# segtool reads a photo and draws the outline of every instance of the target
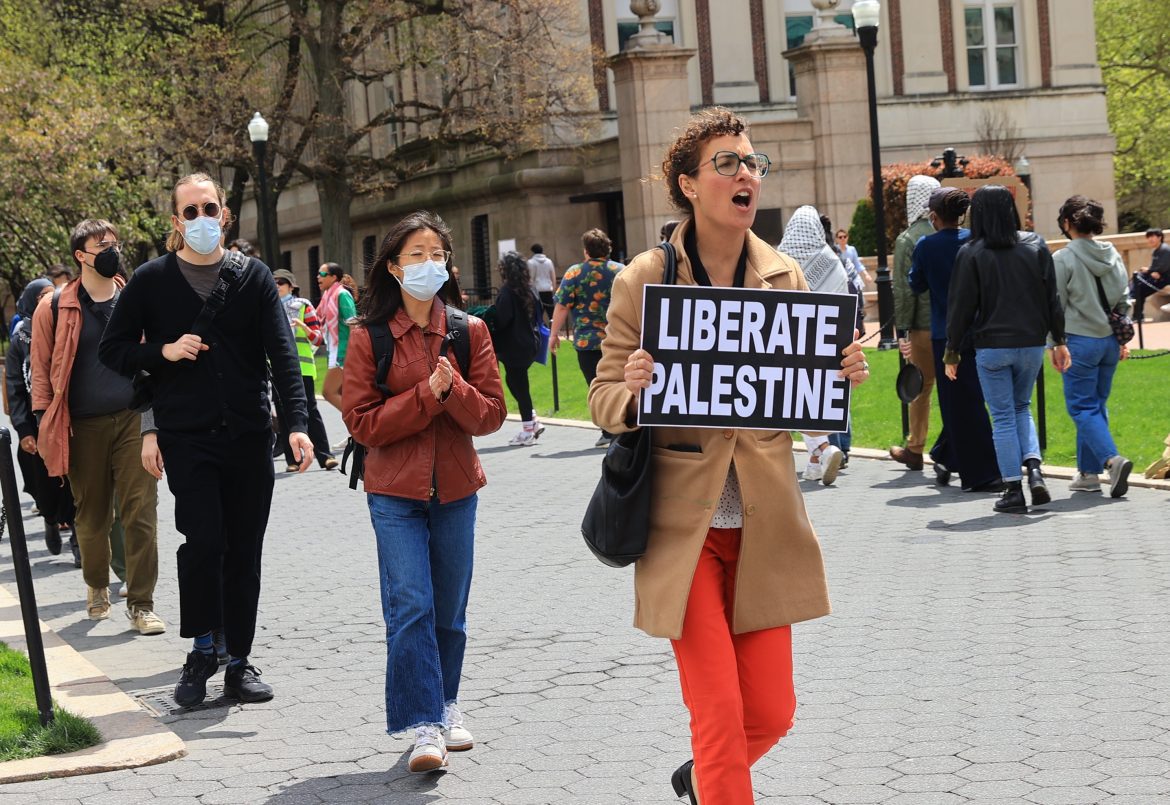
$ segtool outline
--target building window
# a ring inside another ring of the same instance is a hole
[[[363,264],[364,276],[368,278],[368,273],[372,268],[377,252],[377,236],[370,235],[363,238],[362,243]]]
[[[309,291],[308,297],[315,306],[319,300],[321,295],[319,287],[317,283],[317,277],[321,263],[320,258],[320,246],[314,245],[308,249],[308,260],[310,280],[307,290]]]
[[[814,16],[810,14],[801,14],[785,16],[787,49],[792,49],[800,46],[808,34],[812,31],[814,24]],[[853,32],[854,24],[852,14],[840,14],[833,17],[834,22],[844,26]],[[790,62],[788,66],[789,88],[789,97],[795,100],[796,92],[795,71]]]
[[[472,297],[482,300],[490,297],[491,288],[490,267],[491,255],[489,237],[489,226],[488,215],[475,215],[471,220],[471,237],[473,278],[474,286],[470,289],[464,288]]]
[[[639,31],[640,27],[639,23],[635,22],[618,22],[617,26],[618,40],[618,48],[619,52],[624,51],[627,40]],[[655,18],[655,28],[660,32],[669,36],[672,42],[676,42],[673,20],[665,21]]]
[[[974,2],[967,0],[964,12],[965,36],[967,56],[968,83],[970,87],[987,89],[1015,87],[1019,85],[1019,39],[1017,27],[1017,12],[1015,3],[993,2]]]

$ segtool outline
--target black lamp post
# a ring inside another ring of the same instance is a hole
[[[257,167],[258,194],[256,200],[256,209],[257,225],[263,261],[271,267],[279,267],[279,255],[276,228],[268,182],[266,162],[266,151],[269,128],[267,122],[257,111],[248,125],[248,133],[253,146],[254,157]]]
[[[888,265],[878,122],[874,59],[880,15],[880,3],[876,0],[855,0],[852,9],[855,26],[866,60],[866,65],[870,129],[873,195],[872,199],[876,226],[878,308],[881,331],[879,349],[890,349],[896,347],[894,323],[894,304],[890,272]]]

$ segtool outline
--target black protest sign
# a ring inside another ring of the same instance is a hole
[[[857,299],[855,295],[772,290],[690,286],[646,285],[644,290],[641,346],[655,359],[651,385],[639,394],[638,425],[655,425],[839,432],[847,429],[850,393],[850,382],[838,377],[843,350],[853,339]]]

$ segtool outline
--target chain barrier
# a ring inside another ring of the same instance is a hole
[[[1170,354],[1170,350],[1165,350],[1151,354],[1138,356],[1132,355],[1126,360],[1132,361],[1135,360],[1140,360],[1164,357]]]
[[[6,529],[7,523],[7,516],[6,507],[0,505],[0,539],[2,539]]]

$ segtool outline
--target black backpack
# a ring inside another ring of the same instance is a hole
[[[440,355],[445,357],[452,348],[456,362],[464,378],[468,378],[471,361],[470,336],[467,332],[467,313],[448,304],[446,310],[447,331],[440,348]],[[384,399],[394,395],[386,384],[394,355],[394,339],[386,322],[369,323],[365,326],[371,338],[375,370],[374,382]],[[367,448],[350,436],[343,453],[340,472],[346,474],[347,463],[351,463],[349,475],[349,487],[356,490],[358,482],[364,477],[364,464]]]

